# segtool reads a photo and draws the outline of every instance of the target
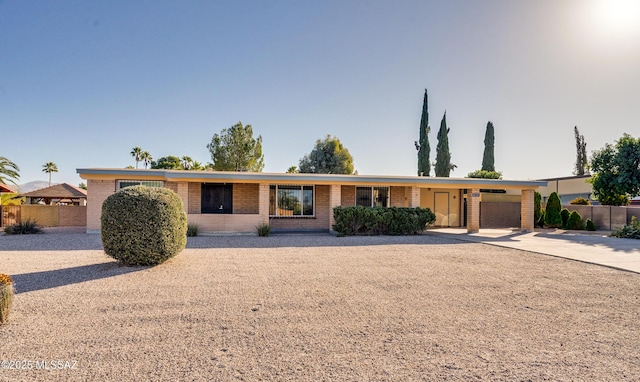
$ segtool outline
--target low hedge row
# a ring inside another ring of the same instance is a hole
[[[335,207],[333,211],[336,223],[332,227],[340,236],[357,235],[357,234],[368,235],[408,235],[420,233],[429,225],[435,223],[435,215],[429,208],[369,207],[358,206],[354,207]]]

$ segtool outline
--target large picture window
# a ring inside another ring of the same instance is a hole
[[[164,187],[164,185],[163,181],[156,181],[136,180],[119,180],[118,183],[118,190],[119,190],[126,187],[133,186],[142,185],[150,187],[156,187],[160,188]]]
[[[387,207],[389,206],[390,196],[389,187],[379,186],[375,186],[373,187],[356,187],[356,205],[360,206],[371,207],[376,206]]]
[[[281,216],[285,217],[290,216],[314,216],[314,186],[284,185],[270,185],[270,199],[269,214],[272,216]]]

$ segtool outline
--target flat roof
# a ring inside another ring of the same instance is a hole
[[[300,184],[304,183],[319,185],[339,184],[344,185],[381,184],[388,185],[444,188],[531,189],[547,186],[547,181],[519,180],[503,180],[471,178],[429,177],[411,176],[367,175],[319,174],[295,173],[278,173],[180,170],[150,169],[84,168],[76,170],[82,179],[101,179],[160,180],[176,182],[206,182],[235,183],[239,182],[250,183],[258,183],[271,182],[285,184],[293,183]]]

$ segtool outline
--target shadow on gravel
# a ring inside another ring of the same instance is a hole
[[[20,235],[0,235],[0,251],[60,251],[83,250],[103,250],[101,236],[97,234],[75,233],[41,233],[43,234]]]
[[[357,236],[339,237],[329,234],[273,234],[267,237],[247,236],[208,236],[188,237],[187,249],[210,248],[270,248],[293,247],[335,247],[358,246],[399,245],[442,245],[461,244],[461,241],[427,234],[406,236]]]
[[[15,285],[16,294],[48,289],[100,279],[117,276],[150,268],[148,267],[126,267],[114,261],[112,262],[102,263],[48,271],[12,275]]]

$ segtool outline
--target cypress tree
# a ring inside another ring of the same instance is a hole
[[[484,151],[482,165],[482,170],[489,171],[495,171],[494,158],[494,129],[493,122],[489,121],[486,127],[486,131],[484,141]]]
[[[563,222],[561,212],[562,210],[561,201],[557,193],[553,191],[548,198],[545,210],[545,220],[544,222],[546,226],[554,228],[562,228]]]
[[[428,133],[430,132],[428,110],[428,100],[427,89],[425,89],[420,127],[419,136],[420,136],[419,141],[414,142],[418,153],[418,176],[430,176],[430,146],[428,138]]]
[[[438,141],[436,153],[435,175],[438,177],[449,177],[450,171],[458,166],[451,163],[451,155],[449,149],[448,136],[449,128],[447,128],[446,119],[446,112],[445,110],[437,137]]]
[[[574,133],[576,141],[576,148],[577,154],[574,172],[574,175],[580,176],[588,174],[587,165],[586,143],[584,140],[584,136],[579,133],[577,126],[574,126]]]

